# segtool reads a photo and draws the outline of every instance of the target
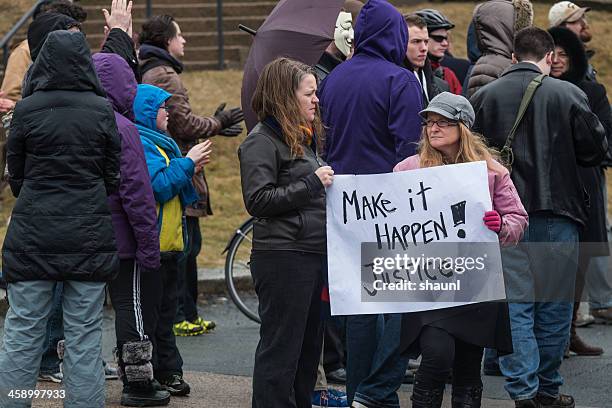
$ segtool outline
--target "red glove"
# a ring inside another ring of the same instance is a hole
[[[486,211],[483,219],[484,223],[488,228],[496,233],[500,232],[502,224],[502,219],[500,215],[497,211],[493,210],[494,211]]]

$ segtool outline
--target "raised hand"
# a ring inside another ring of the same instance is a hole
[[[122,0],[112,0],[110,14],[107,9],[102,9],[106,24],[110,32],[113,28],[119,28],[127,33],[131,38],[132,32],[132,1]]]

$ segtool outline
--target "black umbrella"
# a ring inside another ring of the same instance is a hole
[[[287,57],[304,62],[309,65],[315,65],[333,38],[337,17],[345,0],[281,0],[256,32],[243,27],[240,28],[255,35],[244,69],[241,96],[242,107],[248,132],[257,124],[257,118],[251,107],[251,99],[255,89],[257,81],[265,65],[279,57]]]

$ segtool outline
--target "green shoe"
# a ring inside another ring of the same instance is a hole
[[[207,321],[202,318],[203,317],[198,316],[196,320],[192,322],[193,324],[201,326],[204,330],[206,332],[212,331],[216,326],[216,323],[213,321]]]
[[[179,336],[183,337],[188,336],[197,336],[203,334],[206,330],[200,325],[194,324],[186,320],[179,323],[173,324],[173,331],[175,336]]]

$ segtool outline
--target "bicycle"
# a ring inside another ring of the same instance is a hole
[[[238,227],[223,252],[227,252],[225,263],[225,279],[228,292],[230,297],[239,310],[248,318],[258,323],[261,323],[256,307],[248,305],[241,297],[239,291],[253,291],[254,287],[250,271],[250,259],[252,244],[253,227],[255,219],[251,217]]]

